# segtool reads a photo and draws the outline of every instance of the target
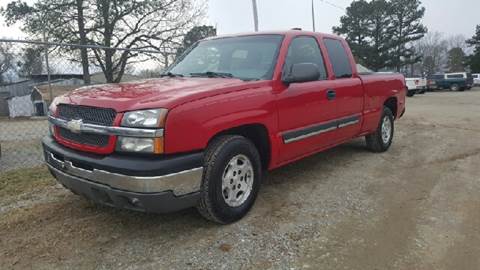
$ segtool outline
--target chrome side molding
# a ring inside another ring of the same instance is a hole
[[[282,135],[284,143],[287,144],[299,141],[328,132],[343,128],[354,125],[359,124],[361,119],[361,115],[354,115],[345,118],[337,119],[324,123],[319,124],[312,126],[306,127],[299,130],[291,131],[284,132]]]

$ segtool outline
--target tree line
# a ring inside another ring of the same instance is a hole
[[[474,72],[480,72],[480,24],[477,28],[475,36],[467,40],[461,35],[446,37],[437,32],[428,33],[428,29],[421,23],[426,12],[420,0],[355,0],[346,10],[346,14],[341,17],[339,26],[333,27],[334,33],[344,36],[349,43],[357,62],[375,71],[386,70],[394,70],[399,72],[431,75],[435,73],[444,71],[455,72],[470,70]],[[468,57],[466,52],[470,47],[474,47],[474,53]]]
[[[107,82],[120,82],[129,65],[154,59],[166,66],[171,62],[179,50],[183,50],[186,35],[190,32],[190,36],[194,36],[199,32],[211,35],[217,32],[206,26],[209,31],[204,31],[205,27],[196,27],[204,17],[205,1],[183,0],[37,0],[31,4],[18,0],[9,3],[6,7],[1,9],[0,13],[5,18],[7,25],[21,23],[23,31],[34,39],[52,42],[102,46],[115,49],[91,49],[83,48],[74,50],[67,47],[58,47],[52,48],[59,53],[68,56],[71,61],[77,61],[81,64],[84,76],[84,81],[88,84],[90,80],[90,68],[94,66],[102,70]],[[38,54],[32,47],[24,52],[24,65],[27,72],[34,68],[38,68],[34,59]],[[121,51],[115,48],[137,49],[154,51],[159,53],[141,53],[129,50]],[[0,59],[2,54],[0,49]]]

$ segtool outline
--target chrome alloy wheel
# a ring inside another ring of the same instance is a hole
[[[254,174],[253,166],[247,156],[240,154],[235,156],[230,160],[225,169],[223,174],[222,181],[222,194],[225,202],[228,206],[233,207],[237,207],[243,204],[247,200],[251,193],[253,188]]]
[[[384,144],[388,144],[391,138],[392,134],[392,124],[391,120],[388,116],[384,116],[382,123],[381,130],[382,140]]]

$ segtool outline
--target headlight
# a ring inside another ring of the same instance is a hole
[[[48,109],[47,116],[55,116],[56,112],[57,106],[55,102],[52,102]],[[49,122],[48,121],[50,135],[54,136],[55,134],[55,126]]]
[[[163,138],[145,138],[123,137],[118,137],[117,146],[117,151],[123,152],[146,153],[150,153],[159,154],[163,153]]]
[[[49,107],[48,108],[48,116],[55,116],[57,109],[57,98],[55,98],[51,103]]]
[[[121,125],[127,127],[151,128],[164,127],[166,115],[167,115],[167,109],[152,109],[150,110],[146,110],[129,112],[125,113],[122,120]]]
[[[134,111],[125,113],[121,122],[121,126],[139,128],[164,128],[166,116],[168,111],[165,109],[151,109],[149,110]],[[150,153],[159,154],[163,153],[163,137],[154,138],[120,137],[118,139],[116,149],[121,152],[144,153]]]
[[[55,134],[55,126],[53,124],[49,123],[48,122],[49,127],[49,131],[51,136],[54,136]]]

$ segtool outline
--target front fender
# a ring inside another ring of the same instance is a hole
[[[209,142],[215,135],[227,130],[237,127],[250,124],[260,124],[266,126],[270,136],[277,128],[277,116],[275,108],[274,95],[270,86],[257,88],[242,90],[195,101],[178,106],[171,110],[168,114],[165,129],[165,153],[170,154],[195,151],[205,149]]]

